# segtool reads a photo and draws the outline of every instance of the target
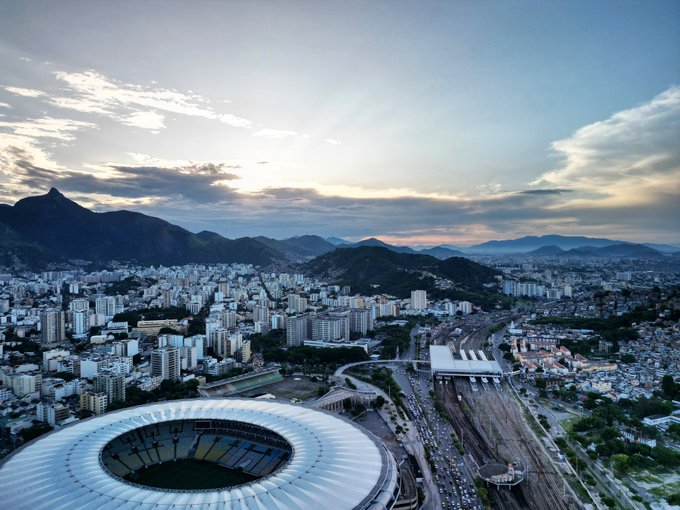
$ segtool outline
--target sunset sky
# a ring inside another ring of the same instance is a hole
[[[589,235],[636,241],[680,243],[680,1],[494,1],[404,2],[400,1],[106,2],[0,2],[0,202],[9,203],[56,187],[70,198],[98,211],[126,208],[160,217],[194,231],[211,230],[229,237],[264,235],[281,238],[310,233],[356,240],[372,236],[394,243],[415,245],[462,244],[540,234]]]

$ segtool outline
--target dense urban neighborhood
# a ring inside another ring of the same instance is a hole
[[[391,435],[397,457],[407,459],[407,493],[432,507],[469,508],[492,506],[509,497],[545,505],[526,479],[538,467],[527,465],[519,451],[488,451],[487,434],[497,441],[506,431],[487,431],[482,423],[491,403],[479,399],[507,399],[497,419],[510,412],[518,415],[545,457],[540,461],[569,487],[573,501],[599,508],[669,508],[678,503],[680,453],[680,298],[678,274],[667,260],[568,259],[549,257],[479,255],[473,259],[489,267],[484,284],[464,291],[466,299],[438,298],[462,289],[460,281],[437,276],[434,292],[416,288],[397,297],[376,284],[371,293],[356,293],[346,280],[293,272],[264,271],[248,263],[146,267],[119,265],[108,269],[0,273],[0,372],[0,447],[3,456],[47,432],[88,418],[135,405],[179,399],[240,396],[283,399],[343,414],[361,422],[376,412],[385,419],[371,424],[375,433]],[[431,275],[418,269],[404,268],[404,278],[429,283]],[[517,479],[492,464],[514,463]],[[515,478],[523,489],[503,493],[501,479],[513,486]],[[622,489],[612,492],[609,483],[619,483]],[[451,402],[446,387],[458,395]],[[533,484],[555,485],[536,478]]]

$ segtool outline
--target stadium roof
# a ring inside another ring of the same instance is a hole
[[[0,508],[70,510],[74,508],[119,509],[223,509],[227,510],[340,509],[366,508],[376,501],[385,501],[386,493],[393,493],[398,485],[395,461],[377,441],[349,422],[329,414],[299,406],[258,400],[195,399],[151,404],[108,413],[50,433],[20,449],[6,459],[0,468]],[[287,465],[271,475],[244,485],[217,490],[187,491],[148,488],[126,482],[113,476],[103,468],[100,456],[103,447],[116,437],[133,429],[160,422],[193,419],[236,420],[265,427],[279,434],[291,444],[293,453]]]
[[[450,348],[446,346],[430,345],[430,352],[431,370],[433,375],[454,376],[495,377],[500,377],[502,374],[502,370],[499,364],[495,361],[454,359]]]

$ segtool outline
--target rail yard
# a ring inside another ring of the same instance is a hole
[[[523,472],[523,481],[511,487],[505,487],[488,484],[488,497],[493,508],[531,508],[556,510],[580,508],[581,504],[566,483],[559,468],[551,459],[525,418],[508,382],[482,379],[456,377],[447,379],[433,380],[436,395],[442,403],[455,432],[466,453],[465,458],[479,467],[489,463],[505,464],[512,463],[518,471]],[[483,327],[473,328],[454,337],[450,328],[441,328],[432,335],[431,344],[447,345],[458,353],[467,351],[469,355],[484,350],[491,324]],[[463,360],[467,355],[459,355]]]

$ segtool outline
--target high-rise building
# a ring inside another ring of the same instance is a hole
[[[251,356],[251,348],[250,341],[248,340],[242,342],[240,349],[236,353],[236,360],[242,363],[246,363],[250,360]]]
[[[253,321],[256,322],[269,323],[269,311],[267,306],[255,306],[253,309]]]
[[[93,379],[94,391],[105,393],[109,402],[118,401],[125,401],[126,397],[125,384],[125,376],[113,373],[100,373],[102,374],[95,375]]]
[[[153,350],[151,354],[151,375],[154,377],[160,377],[164,380],[178,380],[180,377],[180,357],[179,348],[172,346],[167,346]]]
[[[42,338],[42,342],[47,344],[60,342],[65,339],[65,330],[64,313],[60,311],[46,311],[41,315]]]
[[[241,332],[235,331],[237,332],[230,332],[229,337],[229,355],[233,357],[241,348],[243,344],[243,338]]]
[[[304,345],[304,340],[308,339],[308,317],[304,315],[300,315],[286,318],[286,323],[287,345],[288,347]]]
[[[350,341],[350,322],[349,311],[344,312],[331,312],[315,316],[311,318],[311,339],[313,340],[329,342],[341,340]]]
[[[307,307],[307,299],[300,296],[296,294],[289,294],[288,297],[288,310],[293,313],[301,313],[305,311]]]
[[[270,316],[271,322],[271,328],[274,329],[285,329],[286,325],[285,316],[280,314],[274,314]]]
[[[471,313],[472,311],[472,303],[471,303],[467,301],[459,301],[456,306],[457,310],[455,311],[460,311],[463,315],[467,315]]]
[[[79,311],[73,311],[73,320],[72,327],[74,336],[82,336],[87,334],[89,330],[89,311],[85,310]]]
[[[180,357],[181,367],[184,369],[193,369],[197,367],[197,348],[193,346],[186,345],[180,348]]]
[[[98,314],[102,314],[108,318],[112,318],[116,313],[116,298],[112,296],[101,296],[96,298],[95,305],[95,312]]]
[[[36,405],[36,416],[39,421],[47,422],[52,426],[70,417],[69,407],[59,402],[41,402]]]
[[[211,336],[211,345],[215,354],[224,357],[231,356],[231,350],[229,336],[229,331],[225,328],[219,328],[212,331]]]
[[[350,325],[349,323],[350,332],[356,332],[362,335],[366,335],[368,331],[372,331],[374,324],[370,311],[365,309],[352,309],[349,315]]]
[[[235,311],[230,310],[224,312],[221,316],[222,327],[227,328],[232,328],[237,326],[237,315]]]
[[[411,293],[411,309],[416,310],[423,310],[427,308],[427,294],[425,290],[412,290]]]
[[[171,305],[171,298],[170,291],[166,289],[167,290],[163,290],[161,295],[162,299],[162,306],[165,308],[169,308]]]
[[[92,412],[96,415],[103,414],[106,410],[108,403],[108,398],[105,393],[89,392],[83,392],[80,397],[80,406],[81,410],[88,410]]]
[[[69,305],[69,309],[74,312],[83,311],[89,311],[89,300],[83,298],[79,298],[71,301]]]

